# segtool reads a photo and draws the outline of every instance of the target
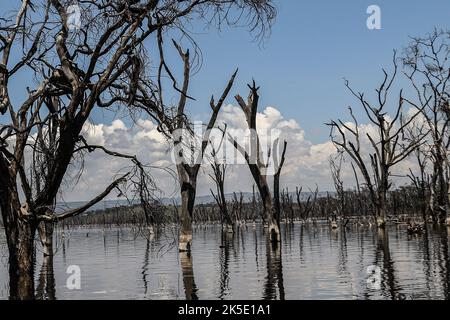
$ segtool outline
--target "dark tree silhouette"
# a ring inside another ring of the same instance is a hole
[[[377,223],[380,228],[384,228],[386,222],[387,206],[387,194],[391,187],[391,171],[393,167],[408,157],[422,143],[423,137],[415,137],[411,140],[403,139],[405,128],[409,126],[420,113],[420,109],[414,115],[408,118],[403,115],[403,106],[405,102],[419,109],[414,103],[404,98],[401,90],[393,116],[389,118],[386,108],[390,91],[397,75],[397,69],[396,57],[394,53],[394,71],[391,77],[384,69],[384,79],[376,90],[377,98],[375,104],[368,101],[363,93],[356,93],[346,81],[346,86],[354,97],[358,100],[367,117],[376,130],[375,136],[369,133],[362,133],[358,122],[350,106],[349,109],[353,122],[352,126],[340,120],[332,121],[328,124],[331,128],[331,140],[340,152],[348,156],[356,166],[363,178],[370,195],[371,200],[376,210],[375,214]],[[363,149],[361,140],[366,138],[369,140],[370,146],[368,151]]]

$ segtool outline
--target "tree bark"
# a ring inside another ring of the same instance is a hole
[[[386,224],[386,219],[387,203],[386,192],[381,190],[378,196],[378,203],[376,206],[377,215],[376,217],[376,221],[378,228],[383,229],[385,228]]]
[[[48,256],[53,256],[53,236],[54,226],[53,222],[47,222],[47,221],[39,224],[38,228],[40,239],[43,249],[44,258]]]
[[[278,158],[277,154],[278,148],[277,148],[279,140],[278,139],[274,142],[273,151],[272,149],[273,155],[274,163],[278,166],[274,175],[274,212],[273,217],[277,224],[279,230],[280,224],[281,213],[280,196],[280,181],[281,171],[284,165],[287,143],[287,141],[284,141],[284,145],[283,150],[281,156],[281,160],[278,164]],[[279,233],[278,231],[278,237]]]
[[[267,183],[264,179],[260,179],[266,183],[261,184],[260,193],[263,202],[264,210],[264,214],[265,218],[268,223],[268,232],[271,242],[281,242],[280,228],[279,221],[277,218],[277,213],[272,201],[272,199]]]
[[[179,243],[179,252],[190,252],[192,245],[192,224],[196,193],[196,185],[197,175],[189,174],[184,166],[181,164],[177,166],[181,187],[181,215],[180,219],[181,223],[181,229]]]
[[[10,299],[17,300],[29,300],[34,299],[34,263],[35,259],[34,244],[35,228],[33,224],[27,221],[20,221],[15,225],[9,222],[5,223],[5,228],[7,228],[7,240],[9,255]]]
[[[8,191],[0,190],[0,205],[6,236],[9,255],[10,299],[17,300],[29,300],[34,299],[34,263],[35,259],[34,248],[34,238],[36,230],[35,223],[32,215],[27,212],[27,206],[20,207],[18,194],[16,189],[12,187]]]

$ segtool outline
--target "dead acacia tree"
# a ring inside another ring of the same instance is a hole
[[[294,208],[293,197],[290,193],[288,188],[287,188],[281,192],[281,204],[282,210],[280,211],[284,212],[285,217],[286,221],[288,221],[292,224],[294,223],[295,219],[295,212]]]
[[[313,192],[310,188],[308,197],[306,201],[302,201],[303,187],[296,187],[296,197],[299,214],[299,218],[302,220],[306,221],[316,206],[317,200],[319,194],[319,190],[317,186],[316,187],[316,188]]]
[[[234,213],[235,220],[238,226],[240,226],[245,223],[245,220],[242,216],[243,211],[244,207],[244,194],[241,192],[237,193],[233,191],[232,210],[233,214]]]
[[[223,143],[226,131],[226,127],[225,127],[218,146],[216,148],[212,142],[210,142],[211,149],[211,156],[210,165],[213,173],[209,175],[214,182],[216,189],[215,193],[211,188],[210,191],[216,202],[219,208],[221,215],[221,221],[224,232],[225,231],[228,233],[234,233],[234,225],[228,210],[227,202],[225,196],[224,184],[225,182],[225,176],[227,167],[226,163],[220,161],[218,158],[217,150],[220,150]]]
[[[341,217],[345,217],[346,203],[344,185],[342,178],[342,171],[343,155],[339,154],[336,160],[332,155],[329,160],[331,173],[333,181],[339,202],[338,209],[338,213]]]
[[[201,167],[205,152],[209,142],[212,130],[215,125],[219,112],[233,85],[238,70],[231,77],[219,100],[216,103],[214,97],[211,97],[210,105],[212,112],[209,120],[204,131],[200,137],[196,136],[192,125],[186,117],[185,114],[186,105],[189,97],[188,95],[191,73],[191,63],[189,50],[183,51],[179,44],[174,41],[172,41],[181,58],[184,66],[182,87],[179,91],[179,100],[177,106],[173,108],[169,108],[164,104],[161,90],[159,90],[159,102],[155,102],[151,97],[154,93],[148,83],[143,82],[139,87],[135,99],[135,103],[139,108],[143,110],[160,124],[160,129],[169,140],[173,142],[176,165],[179,180],[181,195],[181,231],[179,243],[179,251],[190,251],[192,243],[192,221],[196,194],[198,173]],[[158,29],[158,45],[160,53],[161,63],[161,68],[158,77],[163,77],[162,68],[166,65],[164,57],[164,53],[162,35],[162,31]],[[166,67],[166,72],[171,74],[170,70]],[[174,78],[174,83],[176,86],[176,81]]]
[[[413,116],[407,117],[403,114],[403,106],[406,101],[413,107],[417,107],[414,103],[404,98],[401,90],[399,95],[398,102],[395,108],[393,118],[389,117],[386,108],[389,93],[396,78],[398,68],[394,52],[394,70],[391,77],[383,68],[384,79],[376,91],[376,103],[370,102],[363,93],[356,93],[346,80],[346,86],[352,95],[357,99],[371,124],[376,132],[376,136],[368,132],[361,132],[361,127],[353,112],[353,108],[349,107],[350,115],[353,121],[350,125],[341,120],[333,121],[327,124],[331,129],[330,137],[338,151],[348,156],[356,166],[363,178],[372,202],[375,207],[375,215],[378,227],[384,228],[386,223],[387,199],[388,192],[391,187],[391,179],[393,167],[407,158],[422,142],[423,137],[416,137],[412,140],[403,140],[404,129],[410,125],[419,114],[420,110],[415,112]],[[364,147],[362,139],[368,140],[368,150]]]
[[[250,131],[249,152],[233,137],[229,134],[229,140],[240,154],[244,157],[257,186],[263,203],[264,216],[265,222],[269,229],[269,235],[272,242],[281,242],[280,229],[280,222],[273,201],[268,184],[267,175],[268,161],[264,163],[259,136],[256,128],[257,124],[256,120],[259,98],[258,90],[260,89],[256,85],[255,81],[253,81],[252,85],[248,85],[250,92],[246,103],[240,95],[236,95],[235,98],[244,113],[248,127]],[[270,158],[270,151],[267,157]]]
[[[437,217],[433,214],[434,209],[433,193],[434,195],[432,180],[433,182],[433,172],[428,169],[432,163],[431,153],[427,151],[429,147],[427,144],[427,135],[429,135],[429,129],[426,121],[421,121],[420,116],[417,121],[413,122],[406,130],[405,139],[414,139],[419,136],[424,136],[424,143],[416,149],[412,155],[417,162],[418,170],[409,169],[409,174],[407,175],[411,182],[412,186],[415,190],[420,204],[420,211],[422,215],[423,221],[436,220]]]
[[[405,69],[405,74],[409,79],[416,94],[416,98],[421,112],[421,119],[429,131],[425,139],[424,145],[421,149],[432,164],[431,210],[433,221],[444,223],[449,212],[450,186],[449,174],[450,170],[450,64],[448,60],[450,56],[450,45],[449,41],[450,31],[435,31],[422,38],[418,37],[413,39],[411,43],[406,49],[403,58]]]

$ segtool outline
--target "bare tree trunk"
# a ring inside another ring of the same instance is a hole
[[[185,251],[190,252],[192,245],[192,224],[194,209],[196,193],[196,182],[197,176],[191,175],[188,174],[182,164],[177,166],[180,179],[181,187],[181,215],[180,219],[181,223],[181,229],[179,243],[179,251],[183,252]]]
[[[447,187],[448,187],[447,190],[447,198],[448,200],[447,207],[448,205],[447,210],[447,216],[445,220],[445,224],[448,226],[450,226],[450,217],[448,215],[449,209],[450,211],[449,205],[450,207],[450,182],[449,180]]]
[[[225,191],[221,190],[222,196],[224,200],[223,207],[223,219],[222,223],[225,222],[225,224],[224,229],[225,229],[227,233],[232,234],[234,233],[234,225],[228,210],[227,204],[225,198],[224,192]]]
[[[54,226],[53,222],[43,222],[39,224],[38,229],[40,239],[43,247],[43,251],[44,257],[49,256],[53,256],[53,234]]]
[[[7,236],[7,240],[9,253],[10,299],[29,300],[34,299],[34,261],[35,259],[34,244],[35,229],[32,223],[25,221],[21,221],[15,225],[9,222],[5,223],[5,227],[8,231]]]
[[[446,222],[446,218],[448,207],[448,187],[444,171],[444,157],[441,152],[437,152],[436,157],[436,164],[435,162],[436,169],[435,171],[437,175],[436,194],[436,199],[435,197],[436,202],[434,206],[434,211],[437,215],[435,216],[437,221],[442,224]]]
[[[427,129],[427,138],[425,142],[427,151],[423,154],[433,162],[432,191],[433,199],[429,201],[434,223],[445,223],[449,208],[448,188],[449,180],[445,172],[449,162],[447,153],[450,143],[449,129],[450,123],[448,116],[450,110],[448,96],[449,63],[446,55],[441,55],[441,48],[445,48],[448,55],[448,47],[449,31],[435,31],[422,38],[415,38],[402,58],[407,71],[406,75],[417,92],[417,99],[420,103],[420,111],[422,116],[421,127]]]
[[[211,193],[215,200],[219,208],[221,215],[221,219],[222,229],[229,233],[234,233],[234,226],[228,210],[227,202],[225,196],[224,186],[225,182],[226,168],[227,168],[225,164],[220,164],[217,158],[217,152],[214,146],[211,144],[212,149],[211,155],[213,158],[211,165],[213,172],[210,176],[214,182],[216,187],[216,195],[211,188]],[[219,148],[221,147],[225,135],[226,129],[223,132],[222,139],[220,143]]]
[[[273,189],[274,197],[274,209],[275,219],[278,221],[280,221],[281,213],[280,194],[280,176],[279,174],[275,174],[274,177],[274,191]]]
[[[268,223],[268,230],[271,242],[281,242],[281,238],[279,222],[277,219],[277,213],[275,207],[273,206],[271,194],[270,193],[266,182],[260,190],[262,200],[265,219]]]
[[[28,216],[27,207],[21,208],[19,204],[19,200],[17,191],[12,186],[9,191],[0,190],[0,205],[6,236],[9,255],[10,297],[12,299],[29,300],[34,298],[34,238],[36,229],[32,214]]]
[[[402,139],[406,129],[421,112],[420,108],[415,104],[402,96],[402,91],[400,91],[400,97],[394,117],[389,117],[383,110],[387,104],[387,98],[398,71],[395,52],[393,61],[394,69],[391,77],[385,70],[383,81],[376,91],[378,95],[378,101],[374,104],[368,101],[363,93],[354,91],[346,81],[346,86],[354,97],[356,97],[371,122],[376,126],[377,136],[368,133],[364,135],[360,130],[358,121],[350,106],[349,111],[353,121],[353,129],[341,120],[333,121],[328,124],[331,128],[331,140],[340,152],[344,152],[349,157],[359,170],[366,184],[372,203],[375,208],[374,214],[378,228],[384,228],[386,224],[387,194],[391,186],[391,169],[403,161],[420,146],[425,136],[412,137],[404,144],[400,146],[398,142]],[[405,122],[402,112],[405,102],[419,110]],[[370,142],[371,150],[369,154],[370,161],[365,160],[361,146],[361,139],[365,136]],[[393,129],[397,125],[399,129]]]
[[[259,87],[256,87],[255,81],[253,81],[252,85],[248,85],[250,93],[246,103],[240,95],[236,95],[235,98],[245,115],[247,124],[251,132],[250,141],[250,154],[231,136],[229,134],[229,138],[233,145],[242,155],[245,158],[258,189],[263,203],[265,222],[267,223],[270,240],[273,242],[280,242],[281,240],[279,224],[277,217],[276,209],[273,205],[271,196],[267,181],[267,176],[265,172],[267,167],[261,158],[261,149],[259,137],[257,132],[256,119],[258,107],[259,97],[258,93]]]

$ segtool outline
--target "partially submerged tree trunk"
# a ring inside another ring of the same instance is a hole
[[[216,202],[220,210],[221,216],[222,231],[232,234],[234,233],[234,225],[228,209],[227,201],[225,197],[225,186],[224,188],[226,170],[227,168],[226,163],[220,163],[217,157],[217,152],[222,146],[226,131],[226,126],[219,144],[217,148],[216,148],[211,141],[210,145],[212,149],[211,155],[212,159],[210,163],[211,168],[213,173],[209,175],[214,182],[216,187],[216,194],[211,188],[210,191]]]
[[[445,170],[445,159],[446,155],[442,155],[442,153],[438,151],[435,155],[435,162],[434,164],[435,168],[434,173],[436,176],[435,183],[433,187],[435,196],[433,206],[433,215],[436,222],[443,224],[447,223],[446,222],[447,215],[449,203],[449,196],[448,191],[450,187],[450,182],[446,179]]]
[[[34,298],[34,259],[35,255],[34,248],[34,243],[35,229],[33,225],[26,222],[20,222],[16,225],[8,224],[8,233],[7,240],[9,252],[10,299],[22,299],[26,300]]]
[[[280,140],[276,139],[273,145],[272,152],[272,156],[274,160],[274,167],[275,171],[274,178],[274,191],[273,189],[274,197],[275,220],[278,222],[278,226],[279,226],[281,214],[280,195],[280,179],[281,171],[283,167],[285,160],[285,156],[287,145],[287,141],[284,141],[283,150],[282,150],[280,163],[278,163],[278,144]]]
[[[44,256],[53,256],[53,235],[54,225],[53,221],[45,221],[40,223],[38,227],[39,235],[40,240],[43,248],[43,252]]]
[[[28,204],[21,207],[14,185],[6,183],[0,183],[0,186],[5,184],[9,186],[9,190],[4,190],[0,189],[0,206],[5,230],[9,256],[8,260],[9,264],[9,287],[11,299],[24,299],[26,300],[34,298],[34,259],[35,255],[34,248],[34,239],[36,231],[36,224],[35,217],[29,211]],[[3,180],[9,176],[0,172],[0,182],[5,182]]]
[[[337,163],[331,156],[329,161],[330,163],[330,168],[333,181],[337,195],[339,203],[337,207],[338,212],[341,217],[345,217],[346,213],[346,201],[345,196],[344,183],[342,179],[342,165],[344,158],[342,154],[339,154]]]
[[[450,143],[450,105],[448,83],[450,76],[450,66],[448,58],[450,52],[449,39],[450,32],[435,30],[422,38],[413,38],[403,57],[403,62],[406,70],[405,74],[410,81],[420,106],[421,117],[420,126],[427,131],[422,152],[425,159],[431,161],[433,166],[430,206],[433,221],[437,223],[446,223],[446,218],[450,210],[449,203],[450,178],[448,174],[450,167],[450,162],[448,154]],[[413,131],[410,135],[415,136]]]
[[[261,155],[261,147],[259,137],[256,128],[256,118],[258,107],[259,98],[258,91],[259,89],[253,80],[253,86],[248,85],[250,92],[247,103],[238,94],[235,98],[245,115],[247,124],[250,131],[250,154],[245,150],[243,146],[238,143],[234,137],[228,136],[233,145],[242,155],[245,158],[258,189],[262,200],[264,212],[265,221],[267,224],[269,237],[272,242],[281,242],[279,217],[277,214],[277,209],[274,207],[267,180],[267,165],[262,162]]]
[[[192,233],[192,222],[195,202],[196,192],[196,185],[197,175],[191,175],[187,172],[183,165],[178,165],[177,168],[180,181],[181,197],[181,208],[180,217],[181,227],[179,243],[179,251],[182,252],[191,250],[193,236]]]

